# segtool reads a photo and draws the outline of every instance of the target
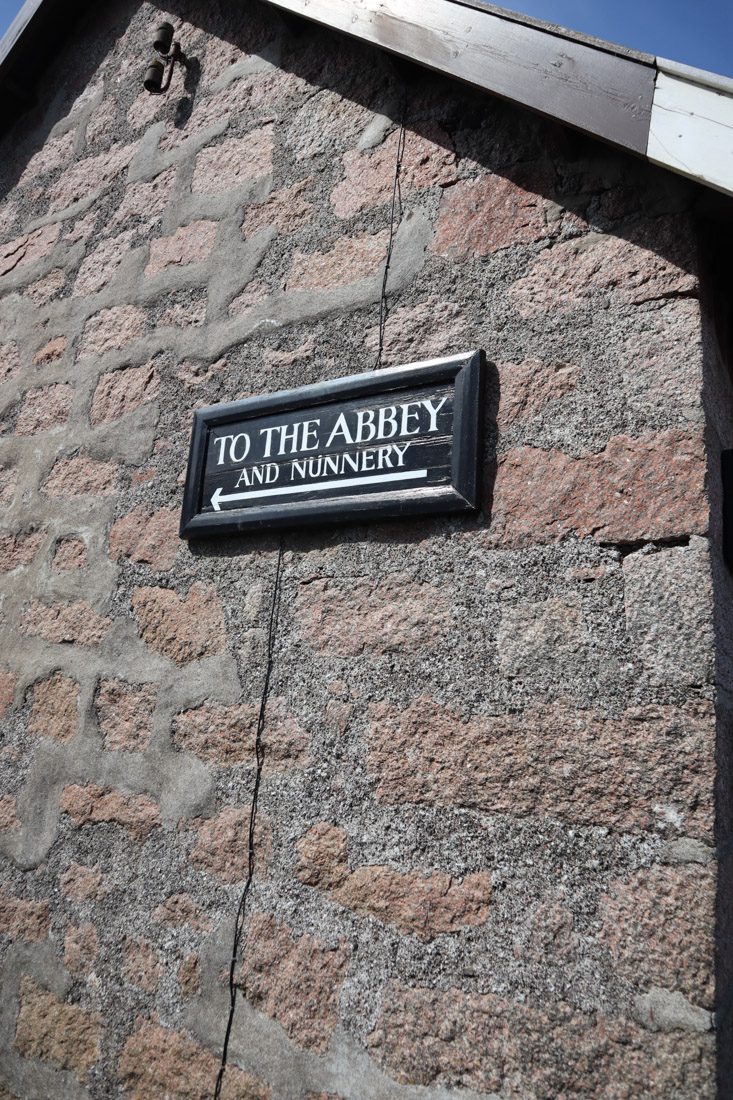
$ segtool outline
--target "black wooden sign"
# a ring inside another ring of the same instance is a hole
[[[470,510],[477,508],[482,352],[477,352],[355,376],[197,410],[192,433],[180,529],[182,538],[261,528]]]

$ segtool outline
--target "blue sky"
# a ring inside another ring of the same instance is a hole
[[[729,0],[589,0],[515,0],[515,4],[505,0],[503,5],[520,12],[661,57],[685,63],[722,75],[733,77],[733,3]]]
[[[686,63],[733,78],[733,2],[729,0],[587,0],[514,0],[504,0],[504,4],[514,10],[659,56]],[[20,0],[0,0],[0,35],[4,34],[21,5]]]

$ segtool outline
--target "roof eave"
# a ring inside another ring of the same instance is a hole
[[[453,77],[643,157],[656,164],[729,195],[733,195],[733,81],[687,66],[679,65],[526,17],[478,0],[266,0],[279,9],[371,43],[401,57]]]
[[[276,8],[368,42],[398,56],[457,79],[633,153],[726,194],[733,195],[733,81],[686,66],[656,58],[514,13],[481,0],[266,0]],[[0,90],[22,102],[33,95],[23,62],[32,57],[38,70],[38,50],[57,50],[63,37],[58,30],[84,7],[84,0],[76,0],[72,12],[66,0],[27,0],[0,44]]]

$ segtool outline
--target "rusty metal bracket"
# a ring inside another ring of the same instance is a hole
[[[145,75],[144,84],[145,89],[149,94],[158,95],[166,94],[170,87],[176,62],[179,62],[182,66],[187,67],[188,61],[178,42],[174,42],[170,51],[161,61],[155,59],[149,66]],[[166,68],[165,62],[168,66],[164,81],[163,74]]]

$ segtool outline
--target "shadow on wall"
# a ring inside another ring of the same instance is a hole
[[[719,1058],[719,1096],[725,1100],[733,1095],[733,562],[724,558],[724,526],[733,520],[729,512],[733,505],[729,492],[723,494],[722,454],[733,450],[733,319],[730,308],[733,292],[730,258],[733,247],[733,216],[729,204],[721,200],[714,205],[715,216],[703,222],[702,243],[703,269],[704,380],[710,505],[710,537],[715,612],[717,724],[716,758],[716,839],[718,866],[716,909],[716,1023]]]
[[[179,129],[184,129],[194,109],[196,92],[201,79],[201,62],[196,56],[187,57],[184,79],[184,90],[186,94],[177,101],[173,124]]]
[[[488,255],[512,244],[544,239],[550,248],[566,242],[560,230],[562,217],[577,217],[601,232],[653,251],[685,270],[690,258],[683,224],[654,233],[638,219],[673,213],[679,215],[692,211],[700,191],[698,186],[561,126],[415,66],[395,60],[374,48],[302,20],[302,29],[290,34],[286,48],[272,59],[278,68],[310,84],[315,91],[330,90],[358,105],[387,114],[383,135],[399,120],[404,80],[409,80],[407,112],[408,142],[425,138],[459,163],[470,160],[492,177],[468,190],[454,174],[430,181],[445,186],[448,212],[463,215],[467,205],[475,209],[477,218],[469,230],[440,230],[435,251],[453,260]],[[51,130],[63,123],[79,96],[89,88],[101,65],[138,11],[139,4],[121,0],[86,13],[73,30],[73,41],[61,67],[51,64],[37,107],[21,117],[12,135],[17,158],[4,167],[3,190],[14,188],[32,155],[41,149]],[[253,2],[246,4],[157,3],[162,17],[172,12],[186,23],[183,43],[190,60],[181,84],[176,79],[159,116],[184,135],[194,115],[202,71],[195,43],[210,34],[221,38],[221,74],[228,68],[227,44],[233,57],[253,53],[268,56],[268,48],[284,24],[277,9]],[[142,78],[153,47],[146,53],[135,50],[123,69],[131,100],[142,90]],[[524,234],[507,240],[509,225],[517,216],[515,187],[527,192]],[[367,193],[356,203],[345,185],[340,216],[354,215],[373,198]],[[600,179],[572,175],[572,165],[596,160]],[[545,211],[537,207],[538,196],[554,205],[556,220],[539,231]],[[601,199],[592,196],[604,174],[609,187]],[[325,42],[341,44],[337,53],[324,47]],[[598,258],[606,267],[615,257]],[[59,90],[49,98],[48,88]],[[415,187],[427,185],[416,178]]]

